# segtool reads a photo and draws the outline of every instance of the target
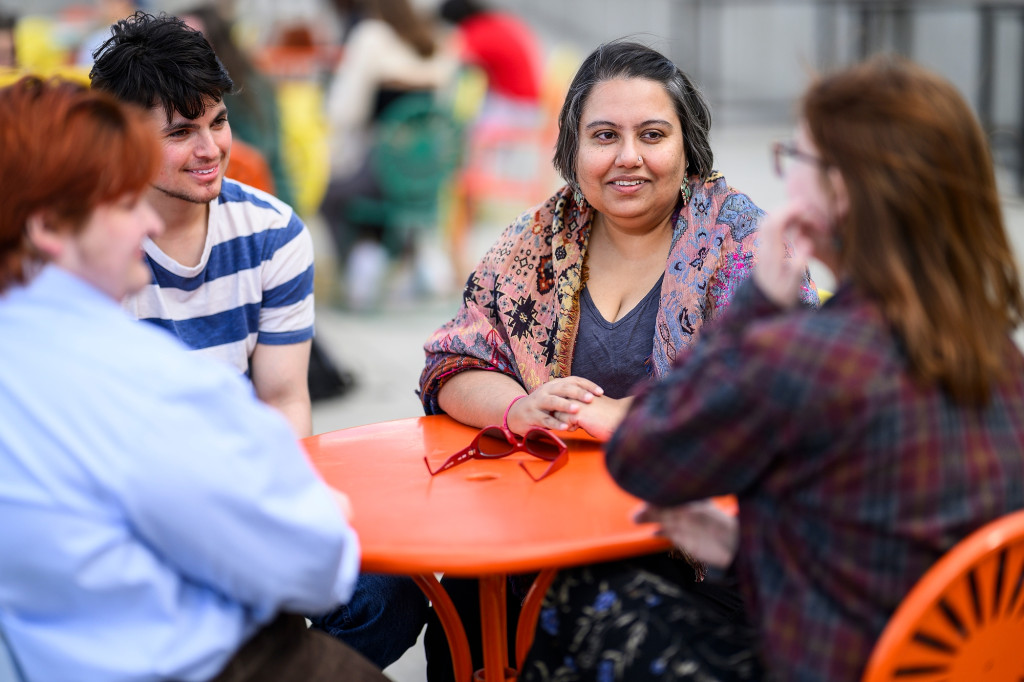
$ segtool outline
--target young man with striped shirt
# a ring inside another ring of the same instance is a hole
[[[125,308],[136,317],[169,330],[196,351],[234,365],[240,373],[248,373],[259,399],[284,413],[299,437],[312,433],[307,374],[313,328],[313,251],[310,233],[288,205],[269,195],[224,177],[231,146],[231,132],[223,94],[233,91],[232,81],[205,38],[176,18],[138,13],[112,26],[112,36],[100,49],[90,76],[94,87],[144,107],[162,146],[161,168],[145,196],[165,223],[164,232],[142,242],[153,278],[150,284],[124,301]],[[313,625],[346,643],[383,669],[415,643],[427,615],[427,602],[411,578],[362,573],[350,601],[325,614],[312,615]]]
[[[92,86],[148,109],[150,123],[159,136],[163,153],[161,170],[146,195],[167,227],[163,234],[143,242],[153,282],[124,301],[125,308],[136,317],[167,329],[196,351],[231,364],[250,378],[258,398],[282,412],[300,437],[311,435],[311,409],[307,378],[314,317],[313,294],[313,249],[311,236],[292,208],[270,195],[224,177],[232,140],[223,94],[233,91],[233,82],[204,37],[174,17],[156,17],[140,12],[111,26],[112,36],[99,48],[91,74]]]

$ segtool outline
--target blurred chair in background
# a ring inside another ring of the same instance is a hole
[[[461,161],[462,130],[448,109],[436,103],[431,94],[409,94],[392,101],[382,113],[376,126],[370,155],[373,178],[380,192],[380,197],[356,196],[348,204],[346,218],[353,224],[380,225],[383,253],[366,255],[363,259],[387,256],[413,278],[411,285],[416,291],[431,290],[433,275],[426,270],[427,264],[417,256],[422,243],[439,225],[439,199]],[[363,272],[358,258],[354,258],[351,268],[346,272],[348,293],[352,299],[371,302],[381,292],[372,288],[372,273]],[[366,246],[358,243],[353,249],[360,249]]]
[[[432,23],[416,12],[407,0],[368,0],[364,5],[366,14],[354,27],[344,48],[344,54],[328,90],[326,106],[331,154],[330,179],[321,209],[333,237],[342,269],[359,273],[360,284],[355,291],[346,291],[347,304],[356,309],[373,306],[382,285],[387,258],[382,241],[387,227],[379,222],[356,222],[351,206],[354,201],[381,200],[384,196],[380,181],[382,174],[372,166],[378,161],[374,152],[375,130],[382,114],[393,101],[408,95],[431,96],[453,79],[457,62],[438,38]]]
[[[228,167],[225,174],[232,179],[271,194],[275,194],[275,181],[270,166],[260,150],[238,139],[233,139]]]
[[[280,83],[291,81],[315,81],[318,85],[322,84],[324,78],[335,70],[341,58],[342,50],[340,46],[326,42],[315,26],[303,21],[290,21],[275,27],[268,43],[264,45],[252,45],[253,60],[262,73],[274,78]]]

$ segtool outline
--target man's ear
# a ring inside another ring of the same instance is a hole
[[[29,243],[42,255],[48,260],[56,260],[62,254],[66,240],[66,234],[57,228],[52,216],[43,211],[37,211],[29,216],[26,225],[26,233]]]

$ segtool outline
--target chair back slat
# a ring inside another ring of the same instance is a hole
[[[983,680],[1020,682],[1024,674],[1024,511],[1019,511],[991,522],[957,544],[920,579],[893,615],[875,646],[862,682],[954,682]]]

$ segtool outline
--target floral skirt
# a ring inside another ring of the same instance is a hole
[[[661,554],[627,560],[562,570],[544,599],[534,642],[518,679],[530,682],[573,682],[591,680],[598,682],[690,680],[700,682],[718,682],[760,680],[765,676],[755,652],[755,632],[748,623],[734,579],[700,582],[687,562]]]

